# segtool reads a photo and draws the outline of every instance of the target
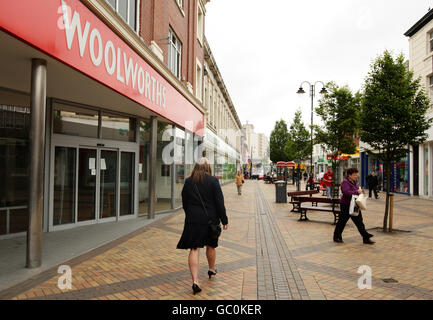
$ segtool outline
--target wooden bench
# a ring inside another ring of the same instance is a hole
[[[307,217],[307,211],[314,211],[329,212],[334,215],[334,226],[338,221],[340,212],[340,208],[339,203],[340,199],[335,198],[331,199],[325,198],[303,197],[298,198],[299,203],[300,201],[299,211],[301,215],[299,221],[310,221]],[[326,207],[318,206],[319,203],[326,204],[331,204],[331,207]],[[304,203],[312,203],[312,206],[303,206]],[[313,205],[316,204],[316,206]]]
[[[313,191],[304,191],[292,192],[288,192],[288,196],[291,197],[291,201],[289,203],[293,205],[293,210],[292,208],[291,212],[299,212],[300,204],[302,203],[297,199],[300,197],[309,195],[311,198],[314,194],[318,194],[320,192],[316,190],[311,190]]]

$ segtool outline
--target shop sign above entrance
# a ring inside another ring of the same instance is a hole
[[[186,126],[193,131],[203,136],[203,114],[151,66],[122,40],[113,31],[78,0],[2,0],[0,11],[0,28],[62,62],[145,107],[185,128]]]

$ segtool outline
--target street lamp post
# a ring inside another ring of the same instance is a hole
[[[313,178],[313,123],[314,109],[313,109],[315,93],[316,86],[318,83],[322,84],[322,88],[320,92],[320,94],[326,94],[327,92],[325,85],[322,81],[318,81],[313,84],[307,81],[303,81],[305,82],[302,82],[298,91],[297,94],[304,94],[306,93],[303,88],[303,84],[308,84],[310,88],[311,106],[311,145],[310,166],[310,190],[313,190],[314,186],[312,176]]]

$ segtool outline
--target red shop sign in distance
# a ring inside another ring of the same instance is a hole
[[[0,29],[3,29],[53,57],[162,116],[203,136],[203,114],[142,58],[125,43],[108,27],[78,0],[2,0],[0,6]]]

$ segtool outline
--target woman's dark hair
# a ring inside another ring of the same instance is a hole
[[[212,175],[211,170],[211,168],[209,162],[207,158],[201,158],[195,165],[195,166],[191,174],[192,179],[194,183],[202,182],[205,177],[207,175],[205,174]]]
[[[360,172],[355,168],[351,168],[346,171],[346,176],[349,176],[355,173],[356,173]]]

